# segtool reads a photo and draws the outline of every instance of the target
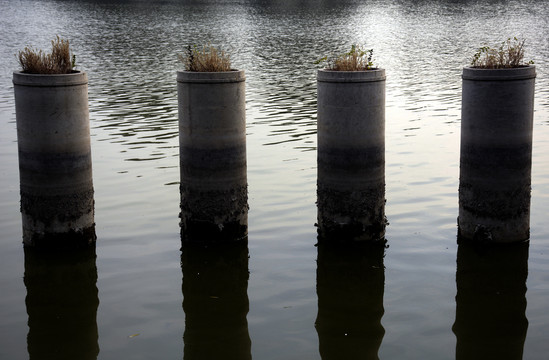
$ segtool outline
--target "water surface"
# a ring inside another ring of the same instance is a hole
[[[374,346],[362,351],[351,338],[347,344],[357,351],[355,357],[374,358],[376,350],[380,359],[458,359],[456,334],[452,331],[457,315],[456,297],[461,277],[456,280],[463,258],[456,245],[458,197],[461,72],[478,46],[498,43],[511,35],[526,38],[527,58],[535,61],[537,68],[532,181],[531,241],[527,254],[527,279],[511,288],[526,300],[527,337],[517,344],[525,359],[544,359],[549,348],[546,339],[549,332],[549,224],[549,90],[549,9],[544,1],[311,1],[18,1],[0,0],[0,84],[0,291],[0,359],[26,359],[33,348],[29,319],[37,311],[24,303],[31,290],[24,280],[28,264],[22,246],[17,153],[12,74],[18,67],[14,54],[28,44],[45,49],[56,34],[70,39],[80,70],[88,72],[97,232],[96,262],[86,263],[97,289],[96,332],[85,358],[114,359],[191,358],[183,339],[186,321],[184,298],[194,297],[186,292],[180,247],[177,100],[175,72],[183,67],[176,58],[186,45],[210,43],[231,52],[234,67],[246,70],[249,206],[249,277],[234,282],[239,294],[234,303],[247,322],[235,327],[246,350],[246,330],[250,340],[249,355],[253,359],[327,359],[345,340],[327,336],[314,323],[330,316],[323,304],[335,304],[334,314],[350,317],[349,308],[374,322],[354,323],[363,333],[373,332]],[[337,257],[326,257],[317,265],[316,227],[316,58],[348,50],[354,42],[374,49],[374,62],[387,70],[386,150],[387,247],[380,260],[384,267],[370,274],[359,260],[342,267]],[[322,269],[334,269],[356,292],[342,293],[341,303],[325,294],[337,290],[337,282]],[[491,344],[489,335],[477,346]],[[371,294],[363,285],[371,282]],[[520,283],[526,281],[526,292]]]

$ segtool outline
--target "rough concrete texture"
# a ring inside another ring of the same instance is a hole
[[[247,237],[247,220],[248,214],[247,191],[247,186],[244,185],[230,190],[220,191],[202,191],[182,186],[181,189],[181,232],[182,240],[193,242],[220,242],[242,240]]]
[[[326,188],[319,184],[317,190],[318,224],[318,229],[319,241],[327,240],[334,242],[363,241],[376,241],[384,238],[387,221],[384,213],[385,203],[385,197],[384,184],[377,188],[363,190],[349,191],[341,191],[330,188]]]
[[[59,247],[64,244],[69,247],[81,247],[93,244],[96,239],[94,217],[94,199],[93,189],[87,192],[65,195],[49,196],[45,195],[41,196],[31,195],[21,192],[21,206],[23,229],[23,239],[25,246],[38,247]]]
[[[385,74],[383,68],[374,71],[358,72],[339,72],[322,70],[318,71],[318,117],[317,121],[318,133],[318,174],[317,193],[319,241],[347,242],[351,241],[375,241],[383,239],[387,222],[384,214],[385,196]]]
[[[524,67],[516,69],[486,70],[467,68],[463,69],[463,85],[460,164],[459,209],[459,236],[465,239],[487,242],[508,242],[523,241],[529,238],[531,166],[535,67]]]
[[[182,239],[186,241],[211,242],[241,240],[247,236],[247,224],[248,204],[245,147],[241,146],[235,149],[217,150],[210,151],[185,148],[180,150],[183,155],[180,166],[181,172],[181,183],[180,187],[181,201],[181,221]]]
[[[68,154],[59,154],[48,156],[41,154],[31,154],[20,152],[20,184],[21,208],[23,223],[23,241],[26,246],[53,247],[70,246],[71,239],[76,247],[92,243],[96,240],[94,228],[94,192],[92,180],[91,157],[89,153],[85,156],[75,156]]]
[[[524,242],[509,244],[495,244],[479,246],[479,242],[463,241],[458,246],[456,281],[457,287],[455,324],[451,327],[457,338],[456,353],[456,360],[485,359],[522,359],[528,323],[525,313],[527,304],[526,300],[529,242]]]
[[[74,247],[85,247],[95,242],[94,207],[87,85],[87,75],[80,72],[61,75],[46,75],[26,74],[15,72],[13,78],[16,104],[21,200],[21,209],[23,221],[23,241],[25,246],[45,248]]]
[[[177,72],[178,91],[181,192],[181,235],[183,241],[200,242],[221,242],[244,239],[247,235],[247,215],[248,211],[247,194],[245,97],[244,71],[234,71],[222,73],[203,73]]]

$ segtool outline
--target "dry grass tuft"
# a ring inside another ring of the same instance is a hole
[[[197,46],[192,47],[189,45],[187,47],[185,56],[179,54],[179,58],[185,65],[185,71],[202,72],[220,72],[231,71],[230,57],[223,51],[217,49],[210,45],[204,46],[201,50]]]
[[[24,47],[26,48],[18,53],[18,59],[24,73],[43,74],[64,74],[71,73],[75,65],[75,56],[73,55],[71,60],[71,54],[68,40],[64,40],[57,36],[55,40],[52,41],[52,52],[48,54],[41,50],[37,51],[30,47]]]
[[[349,52],[339,55],[332,59],[330,59],[326,56],[318,60],[316,63],[327,62],[327,69],[335,71],[365,71],[374,69],[372,59],[373,53],[373,49],[363,49],[356,45],[352,45]]]
[[[533,60],[525,64],[524,61],[524,46],[525,40],[518,40],[515,36],[513,39],[509,38],[505,41],[497,48],[492,48],[487,46],[479,48],[475,54],[471,63],[472,66],[478,68],[493,69],[514,68],[524,66],[528,64],[533,64]]]

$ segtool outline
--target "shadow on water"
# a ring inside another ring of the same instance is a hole
[[[95,247],[83,251],[58,253],[50,252],[39,252],[33,249],[25,248],[25,265],[24,282],[27,290],[26,303],[29,330],[27,340],[29,358],[45,360],[54,359],[58,360],[69,359],[97,359],[99,353],[98,332],[96,317],[99,300],[98,296],[96,258]]]
[[[528,326],[528,321],[525,314],[527,303],[526,298],[528,267],[529,241],[511,245],[503,245],[481,246],[461,241],[458,248],[456,280],[457,284],[456,309],[456,319],[452,329],[457,339],[456,360],[473,360],[477,359],[488,360],[521,360]]]
[[[323,360],[337,360],[354,359],[379,360],[378,353],[385,331],[381,323],[384,312],[383,301],[385,276],[384,265],[385,241],[362,245],[344,246],[322,243],[318,245],[317,274],[318,313],[315,325],[318,334],[320,355]]]
[[[248,267],[248,253],[247,240],[233,243],[210,246],[187,243],[183,243],[181,261],[183,276],[183,309],[185,313],[184,350],[184,360],[213,359],[242,360],[251,359],[251,342],[248,331],[247,316],[249,305],[247,290],[249,274]]]

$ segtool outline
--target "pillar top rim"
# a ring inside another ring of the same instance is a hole
[[[235,70],[220,72],[205,72],[183,71],[177,71],[177,82],[184,83],[224,83],[245,82],[245,70]]]
[[[70,86],[79,85],[84,85],[88,83],[87,74],[86,72],[79,71],[75,71],[65,74],[41,74],[27,73],[20,71],[13,71],[13,81],[14,85],[18,85],[40,87]]]
[[[534,65],[525,65],[519,67],[511,68],[489,69],[469,66],[463,67],[462,79],[466,80],[493,81],[500,81],[534,79],[536,76],[536,70]]]
[[[345,83],[349,82],[353,83],[362,82],[370,82],[385,81],[386,78],[385,73],[385,69],[381,68],[375,68],[370,70],[356,71],[341,71],[326,69],[317,69],[317,82],[338,82]]]

